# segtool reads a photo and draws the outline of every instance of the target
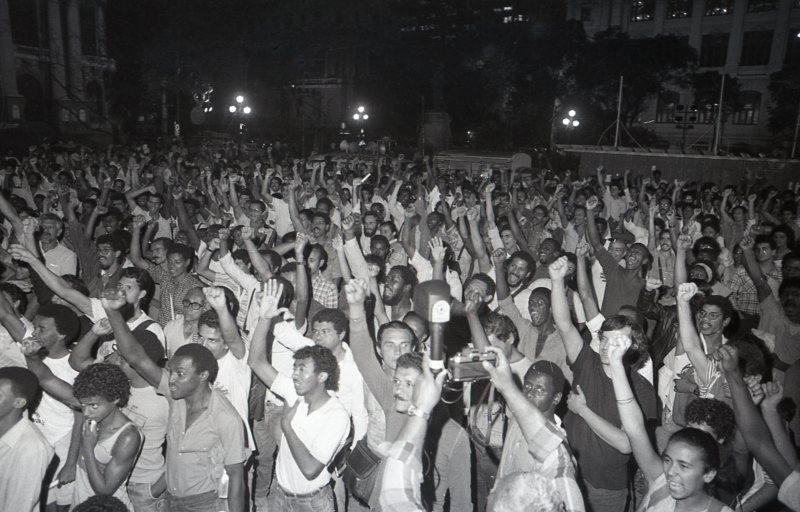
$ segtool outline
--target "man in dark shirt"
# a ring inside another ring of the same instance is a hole
[[[594,207],[597,203],[597,199],[593,197],[587,201],[587,221],[589,241],[593,247],[598,261],[601,265],[606,277],[606,287],[601,312],[606,319],[617,314],[622,306],[636,304],[639,292],[645,286],[645,276],[653,257],[643,244],[635,243],[627,251],[625,255],[626,268],[621,267],[618,263],[605,248],[597,228],[594,217]]]
[[[599,334],[600,354],[596,353],[585,343],[571,320],[564,282],[567,271],[567,257],[562,257],[550,266],[552,285],[552,313],[566,350],[568,360],[573,373],[573,390],[568,401],[570,412],[565,416],[564,425],[581,471],[586,492],[586,500],[595,512],[612,512],[624,509],[627,499],[627,468],[631,451],[629,440],[623,430],[616,406],[607,353],[608,342],[616,336],[627,335],[634,341],[625,357],[636,398],[647,419],[658,418],[655,393],[651,384],[634,370],[645,362],[647,355],[647,340],[640,326],[628,317],[617,315],[605,320]]]

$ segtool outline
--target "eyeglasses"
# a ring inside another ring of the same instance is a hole
[[[205,305],[205,303],[192,302],[188,300],[184,300],[182,303],[184,309],[191,309],[196,311],[202,309]]]
[[[722,313],[712,312],[707,312],[703,310],[699,310],[701,311],[698,311],[697,316],[699,319],[703,319],[707,318],[712,321],[715,321],[719,319],[723,316]]]

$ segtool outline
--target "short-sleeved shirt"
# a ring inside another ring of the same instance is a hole
[[[644,286],[646,281],[639,271],[633,273],[621,267],[606,249],[597,251],[597,260],[602,266],[606,279],[605,293],[601,309],[601,313],[607,318],[617,314],[621,307],[627,305],[636,305],[639,293]]]
[[[793,471],[784,481],[781,485],[779,490],[778,499],[789,508],[794,511],[800,510],[800,473],[797,471]]]
[[[211,492],[217,492],[225,466],[243,463],[249,455],[245,446],[244,427],[242,419],[222,393],[213,389],[207,409],[192,424],[187,431],[185,427],[187,414],[185,400],[173,400],[169,388],[169,373],[165,368],[157,392],[166,397],[169,404],[169,417],[167,429],[167,489],[170,494],[177,497],[186,497]]]
[[[564,425],[584,479],[595,488],[610,490],[619,490],[627,487],[627,466],[631,456],[622,453],[611,446],[595,433],[581,417],[571,411],[564,417]],[[576,359],[571,365],[573,372],[573,386],[580,386],[586,398],[587,407],[617,428],[621,427],[612,381],[605,373],[599,355],[588,346],[584,346]],[[636,372],[629,372],[632,388],[645,417],[649,419],[658,418],[654,387]]]
[[[56,247],[46,252],[43,251],[43,254],[47,268],[57,276],[70,275],[77,275],[77,258],[76,253],[66,247],[63,243],[59,242]]]
[[[327,466],[332,460],[334,456],[345,444],[350,428],[350,417],[347,411],[335,396],[331,396],[324,404],[310,414],[308,405],[303,397],[297,398],[299,404],[290,425],[300,440],[316,460]],[[316,491],[330,482],[331,474],[324,468],[316,478],[309,480],[305,477],[294,459],[285,435],[282,433],[275,471],[276,479],[279,485],[288,492],[299,494],[306,494]],[[284,396],[291,396],[294,389],[291,379],[279,373],[272,385],[273,391]],[[287,397],[287,405],[294,405]]]
[[[166,338],[163,330],[161,326],[145,313],[142,312],[137,318],[126,322],[129,329],[133,331],[143,324],[150,322],[146,327],[141,327],[154,334],[157,338],[163,347],[166,347]],[[92,312],[89,318],[94,324],[107,317],[105,310],[102,305],[101,299],[94,298],[90,299],[92,308]],[[113,352],[113,342],[107,341],[100,346],[96,360],[101,361]]]
[[[518,472],[535,472],[553,481],[565,503],[567,512],[583,512],[585,508],[584,501],[576,479],[576,462],[569,450],[564,430],[560,426],[560,420],[555,416],[556,423],[546,422],[534,436],[535,444],[528,444],[516,419],[511,419],[496,479]]]
[[[178,314],[183,314],[183,300],[187,292],[197,287],[202,287],[203,283],[196,277],[190,274],[186,274],[180,281],[176,281],[165,269],[160,266],[151,265],[149,272],[155,282],[161,285],[160,302],[161,306],[159,311],[158,322],[163,327],[170,321],[176,318]]]
[[[38,505],[41,485],[54,451],[42,434],[27,418],[23,417],[0,438],[0,510],[9,511],[31,512],[39,509]]]

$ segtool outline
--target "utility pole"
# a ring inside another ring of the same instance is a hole
[[[718,110],[716,124],[716,130],[713,148],[713,154],[716,155],[718,154],[720,138],[721,138],[721,127],[723,112],[723,108],[724,88],[726,75],[724,72],[722,76],[720,93],[718,106]]]
[[[616,125],[615,139],[614,146],[615,150],[618,146],[619,135],[620,129],[620,117],[622,97],[623,88],[624,76],[621,76],[620,83],[620,88],[619,93],[617,114]]]

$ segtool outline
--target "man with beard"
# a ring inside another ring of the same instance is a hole
[[[587,220],[589,240],[594,249],[597,260],[602,267],[606,278],[606,287],[601,308],[601,312],[605,318],[610,318],[618,313],[622,306],[636,303],[640,291],[645,285],[645,276],[652,258],[651,254],[645,246],[639,243],[633,244],[627,251],[625,258],[627,268],[622,268],[617,261],[605,247],[602,239],[599,234],[595,220],[594,208],[597,204],[597,198],[593,197],[587,201]]]
[[[160,306],[158,322],[163,326],[183,312],[183,301],[187,292],[194,288],[203,286],[199,279],[190,273],[194,258],[194,252],[190,247],[175,242],[167,249],[167,261],[166,268],[152,264],[141,257],[140,238],[139,234],[146,220],[141,216],[137,216],[134,220],[133,230],[134,234],[131,249],[131,259],[136,266],[148,271],[155,282],[161,285]]]
[[[496,290],[499,307],[499,311],[511,319],[521,337],[517,349],[531,361],[548,360],[559,366],[569,382],[572,382],[572,372],[568,364],[566,354],[559,331],[555,327],[551,309],[550,289],[542,287],[536,288],[529,293],[527,308],[531,320],[524,318],[511,296],[503,265],[495,261],[497,276]]]
[[[414,288],[417,284],[417,278],[413,271],[409,267],[403,266],[395,266],[388,273],[385,280],[382,298],[385,305],[390,307],[390,314],[389,316],[391,320],[401,320],[412,308],[412,297]]]
[[[362,221],[363,232],[359,242],[364,253],[368,253],[372,252],[371,243],[371,239],[377,233],[380,221],[377,213],[371,210],[364,214]]]
[[[544,240],[552,237],[551,233],[545,229],[546,226],[549,221],[549,210],[543,205],[537,205],[533,210],[528,222],[524,230],[529,248],[532,254],[538,254],[540,245]]]
[[[83,274],[83,278],[90,292],[90,297],[99,297],[102,291],[109,289],[117,289],[125,256],[127,251],[124,241],[115,235],[102,235],[93,243],[85,237],[79,224],[74,226],[71,221],[70,226],[73,242]]]
[[[39,239],[41,250],[48,268],[55,274],[59,276],[69,274],[76,275],[77,271],[77,258],[75,253],[59,241],[64,233],[64,225],[62,220],[54,214],[49,213],[44,215],[40,218],[39,225],[40,234]]]
[[[145,350],[123,324],[124,320],[118,310],[127,301],[116,298],[103,298],[102,303],[111,326],[118,335],[117,344],[120,356],[160,394],[168,398],[169,416],[167,424],[166,477],[166,495],[167,509],[173,512],[216,511],[223,507],[218,492],[223,474],[220,465],[229,478],[227,504],[228,510],[245,511],[246,496],[244,489],[244,463],[249,455],[245,442],[245,430],[240,416],[222,392],[212,387],[220,368],[211,351],[198,343],[191,343],[179,348],[169,361],[168,369],[163,369],[149,358]],[[192,447],[187,451],[181,449]]]
[[[165,343],[165,336],[161,326],[157,323],[143,311],[148,305],[153,293],[153,280],[148,272],[134,267],[120,269],[118,286],[115,290],[108,287],[108,291],[121,291],[125,296],[126,304],[120,308],[120,313],[124,316],[130,330],[147,330],[154,334],[164,347]],[[34,257],[32,253],[15,246],[14,255],[23,261],[28,262],[32,269],[38,273],[44,283],[57,295],[74,306],[79,311],[87,316],[95,324],[105,317],[100,298],[89,298],[61,278],[48,271],[41,262]],[[101,360],[113,351],[113,341],[106,341],[98,350],[97,360]]]

